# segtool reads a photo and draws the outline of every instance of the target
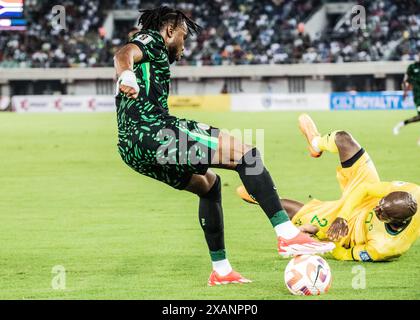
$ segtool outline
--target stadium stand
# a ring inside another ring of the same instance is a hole
[[[322,51],[321,47],[326,47],[330,44],[328,50],[331,57],[331,62],[370,61],[393,60],[414,60],[416,53],[420,48],[420,15],[418,9],[419,1],[399,1],[383,0],[381,1],[360,1],[358,2],[366,8],[366,30],[352,28],[348,19],[340,28],[325,29],[320,44],[322,46],[317,48],[318,53]]]
[[[51,26],[52,12],[52,5],[46,1],[36,1],[27,5],[25,9],[28,22],[27,32],[7,32],[0,33],[0,67],[6,68],[15,67],[56,67],[60,68],[73,67],[97,67],[109,65],[112,61],[113,51],[112,44],[99,34],[105,15],[106,8],[111,9],[110,1],[82,0],[70,1],[66,0],[59,3],[66,8],[66,30],[56,30]]]
[[[224,65],[314,63],[369,61],[396,60],[414,60],[416,52],[420,51],[420,15],[418,11],[418,1],[357,1],[365,7],[367,15],[366,29],[356,29],[351,27],[349,19],[340,25],[337,20],[331,18],[323,32],[312,38],[305,31],[305,23],[322,5],[332,1],[286,0],[245,1],[233,0],[220,0],[210,1],[188,0],[181,1],[169,0],[165,4],[174,5],[187,12],[204,28],[200,36],[189,39],[185,51],[185,59],[179,64],[190,65]],[[134,25],[134,21],[124,27],[116,28],[111,36],[106,37],[103,25],[110,11],[143,8],[153,6],[153,1],[127,0],[110,1],[106,0],[70,1],[66,0],[61,3],[66,9],[66,30],[59,31],[52,28],[50,22],[52,17],[51,5],[44,1],[30,1],[26,6],[29,29],[25,32],[0,32],[0,67],[5,68],[30,67],[62,68],[69,67],[103,67],[112,66],[112,58],[117,48],[127,40],[128,33]]]

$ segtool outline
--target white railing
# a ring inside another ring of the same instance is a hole
[[[381,62],[336,63],[305,64],[273,65],[248,65],[226,66],[174,66],[171,68],[172,78],[177,79],[233,78],[287,77],[300,76],[315,76],[319,77],[328,76],[351,75],[367,75],[382,76],[394,74],[404,74],[411,61],[398,61],[394,62],[386,61]],[[6,83],[11,80],[62,80],[68,82],[76,80],[111,79],[115,79],[115,72],[113,68],[77,68],[55,69],[31,69],[27,68],[17,69],[0,69],[0,83]]]

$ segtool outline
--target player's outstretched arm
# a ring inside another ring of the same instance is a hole
[[[349,230],[347,221],[351,219],[354,213],[354,208],[360,204],[367,195],[369,187],[366,182],[360,185],[349,195],[340,211],[339,212],[336,218],[332,223],[330,227],[327,232],[327,236],[329,240],[335,241],[339,241],[343,237],[347,235]]]
[[[348,227],[347,223],[353,216],[358,213],[353,210],[368,196],[373,196],[379,198],[386,196],[391,190],[391,184],[387,182],[380,182],[378,183],[364,183],[357,187],[349,196],[346,200],[342,208],[339,212],[336,218],[331,225],[327,232],[327,236],[330,240],[335,241],[339,241],[343,237],[347,235],[348,231]]]
[[[345,203],[337,216],[348,220],[358,213],[353,211],[355,207],[359,205],[367,196],[371,196],[381,198],[385,196],[392,191],[392,187],[391,183],[387,182],[380,182],[376,183],[363,183],[356,188],[349,196],[346,200]]]
[[[114,64],[116,71],[118,79],[117,84],[117,93],[121,92],[125,94],[128,98],[137,98],[139,93],[140,89],[137,83],[136,77],[133,71],[134,63],[137,63],[141,61],[143,57],[143,53],[137,45],[133,44],[128,44],[118,50],[114,57]]]
[[[353,261],[372,262],[387,261],[394,258],[399,256],[410,248],[411,242],[406,242],[401,245],[401,243],[397,246],[397,250],[391,248],[387,246],[382,243],[378,243],[376,240],[372,239],[367,242],[368,243],[356,245],[349,248],[345,248],[341,246],[337,246],[332,252],[332,255],[335,259],[345,261]]]
[[[331,253],[333,257],[337,260],[346,261],[360,261],[369,262],[385,260],[381,256],[374,247],[368,244],[358,245],[349,248],[345,248],[341,246],[337,246]]]

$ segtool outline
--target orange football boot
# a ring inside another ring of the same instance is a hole
[[[218,274],[215,270],[213,270],[209,278],[208,282],[208,286],[222,285],[234,283],[251,283],[252,281],[248,279],[245,278],[237,272],[233,270],[227,275],[226,276],[222,276]]]
[[[312,238],[308,235],[302,232],[300,232],[297,236],[289,240],[285,239],[281,237],[278,237],[278,251],[279,255],[285,258],[292,256],[303,255],[323,254],[331,251],[335,248],[335,244],[331,242],[323,242],[316,240]]]
[[[320,134],[315,124],[308,114],[303,114],[298,117],[299,122],[299,126],[300,130],[306,138],[308,143],[308,148],[312,157],[317,158],[321,156],[322,155],[322,151],[319,152],[314,149],[312,145],[312,142],[315,137],[320,137]]]
[[[249,194],[243,185],[236,189],[237,193],[244,201],[254,204],[258,204],[258,202],[249,195]]]

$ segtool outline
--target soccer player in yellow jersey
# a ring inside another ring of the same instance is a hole
[[[344,131],[334,131],[324,136],[320,135],[313,121],[307,114],[299,116],[300,129],[307,139],[312,157],[320,157],[325,150],[339,155],[341,165],[337,169],[337,178],[342,191],[341,199],[334,201],[322,201],[315,199],[304,205],[296,201],[283,199],[281,201],[295,225],[301,226],[302,230],[316,235],[321,240],[327,239],[335,241],[336,249],[331,253],[337,260],[380,261],[388,260],[398,257],[407,251],[420,234],[420,214],[418,204],[420,200],[420,188],[417,184],[402,182],[381,182],[375,167],[368,154],[350,134]],[[238,194],[245,200],[252,203],[256,203],[252,196],[247,193],[243,187],[238,187]]]

